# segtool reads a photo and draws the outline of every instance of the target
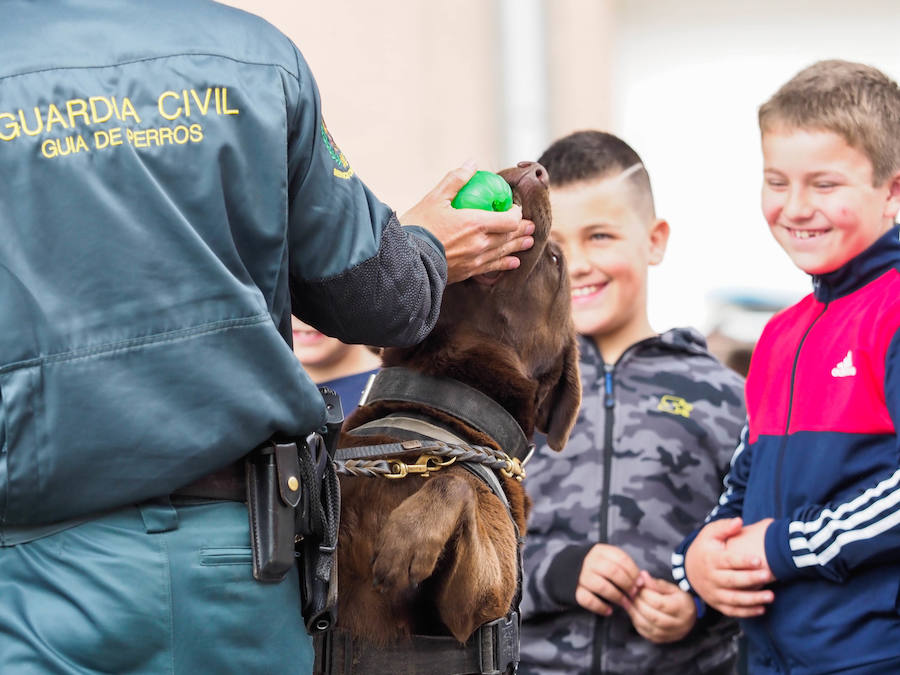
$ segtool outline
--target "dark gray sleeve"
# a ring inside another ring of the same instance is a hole
[[[419,228],[402,228],[391,208],[379,200],[361,180],[330,133],[322,117],[318,90],[312,74],[298,51],[296,76],[284,78],[288,125],[287,170],[287,257],[292,313],[323,332],[344,342],[388,346],[414,345],[429,333],[436,321],[447,276],[443,248],[429,233]]]
[[[575,593],[584,561],[594,544],[570,545],[558,553],[552,560],[547,569],[545,587],[548,597],[563,607],[576,607]]]
[[[384,229],[376,255],[336,275],[319,280],[292,279],[291,289],[294,295],[293,308],[298,317],[322,331],[345,342],[387,346],[408,346],[421,341],[432,329],[438,317],[443,289],[446,283],[446,263],[439,243],[420,235],[418,228],[403,228],[392,213]]]

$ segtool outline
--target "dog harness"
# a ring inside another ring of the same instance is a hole
[[[517,585],[510,611],[507,616],[482,624],[463,645],[451,636],[413,635],[411,641],[379,648],[353,638],[339,627],[315,637],[316,675],[341,675],[381,673],[402,673],[406,675],[447,675],[516,673],[519,656],[519,611],[523,574],[521,550],[523,540],[513,518],[510,503],[495,472],[522,480],[525,466],[534,449],[513,416],[495,401],[474,388],[451,378],[426,375],[401,367],[382,369],[370,382],[360,403],[360,407],[379,401],[423,404],[447,414],[490,437],[499,447],[473,445],[421,412],[393,413],[350,430],[352,436],[389,435],[399,440],[393,443],[337,449],[335,456],[338,473],[361,476],[383,476],[387,478],[401,478],[411,473],[429,474],[455,462],[482,480],[506,508],[517,538]],[[420,453],[414,464],[403,459],[411,453]]]

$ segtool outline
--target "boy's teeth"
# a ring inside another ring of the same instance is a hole
[[[824,232],[822,231],[812,231],[796,230],[792,230],[792,235],[797,238],[802,239],[806,239],[818,236]]]

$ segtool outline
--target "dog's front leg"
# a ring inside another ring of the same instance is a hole
[[[511,521],[499,500],[473,476],[446,471],[429,478],[423,486],[400,504],[392,513],[376,541],[373,572],[376,585],[399,601],[434,573],[440,560],[441,577],[437,581],[436,609],[445,625],[460,642],[464,642],[480,624],[507,614],[516,586],[516,539]]]
[[[459,641],[463,642],[483,623],[505,616],[511,607],[517,584],[517,540],[513,524],[501,502],[479,479],[467,474],[461,478],[472,481],[477,500],[475,508],[471,509],[472,519],[464,525],[442,577],[437,597],[437,607],[442,620]]]
[[[448,472],[427,478],[422,487],[404,500],[391,514],[375,542],[373,570],[374,583],[382,592],[398,597],[407,595],[432,574],[448,543],[457,534],[463,523],[471,520],[477,501],[474,489],[467,481]]]

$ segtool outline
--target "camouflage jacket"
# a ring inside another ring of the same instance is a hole
[[[521,673],[532,675],[606,673],[636,674],[665,673],[684,675],[707,672],[735,658],[737,625],[709,608],[686,638],[676,643],[656,645],[637,634],[625,612],[617,607],[608,619],[578,607],[573,597],[583,559],[594,543],[602,541],[621,548],[653,576],[670,580],[670,557],[675,546],[704,518],[717,501],[745,416],[742,379],[710,355],[701,336],[691,329],[674,329],[631,346],[613,366],[606,366],[593,341],[580,337],[583,402],[576,426],[564,451],[559,454],[541,445],[529,464],[526,486],[534,502],[524,553],[526,583],[522,605],[523,620]]]

